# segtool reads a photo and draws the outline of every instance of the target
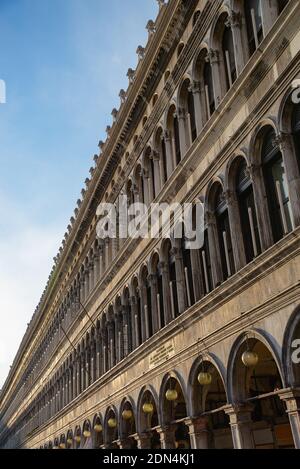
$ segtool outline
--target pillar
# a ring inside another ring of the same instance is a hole
[[[158,309],[157,304],[158,284],[157,275],[155,274],[150,274],[148,277],[148,281],[150,285],[151,291],[151,310],[153,329],[153,333],[155,333],[159,330]]]
[[[255,447],[252,430],[252,419],[251,414],[253,407],[249,405],[229,405],[224,409],[226,414],[230,417],[230,425],[232,433],[233,444],[235,449],[254,449]]]
[[[191,86],[191,92],[192,90],[194,100],[195,118],[197,133],[197,135],[199,135],[203,127],[205,119],[202,113],[203,105],[202,106],[201,91],[201,82],[197,81],[194,81]]]
[[[173,153],[172,138],[170,131],[166,130],[164,135],[165,141],[166,152],[167,166],[167,177],[169,178],[173,172],[176,165],[175,166],[174,160],[175,162],[175,157]]]
[[[156,429],[160,436],[161,446],[162,449],[176,449],[175,438],[175,436],[176,426],[164,426],[162,427],[157,427],[157,429]]]
[[[224,195],[225,195],[228,211],[230,230],[231,241],[233,253],[235,267],[237,271],[241,270],[246,264],[246,258],[240,217],[238,202],[235,194],[231,191],[227,191]]]
[[[185,279],[184,266],[182,252],[181,248],[176,247],[172,249],[172,254],[174,255],[175,259],[176,279],[176,283],[178,303],[179,314],[183,313],[187,308],[187,297],[185,283]]]
[[[289,419],[292,433],[295,446],[296,449],[300,449],[300,391],[298,390],[288,389],[290,390],[283,390],[279,396],[281,400],[285,402],[287,408],[287,412]]]
[[[209,437],[208,420],[202,416],[198,418],[188,419],[184,422],[189,428],[190,441],[191,445],[191,449],[209,449]]]
[[[137,442],[138,449],[151,449],[151,434],[147,433],[140,433],[142,434],[138,434],[134,435],[134,437]]]
[[[164,305],[164,315],[165,323],[166,325],[172,321],[171,301],[170,298],[170,279],[168,265],[166,262],[162,262],[159,264],[159,268],[161,272],[162,276],[163,299]]]
[[[209,252],[210,252],[211,264],[212,275],[214,287],[215,288],[222,283],[223,279],[222,268],[220,256],[220,252],[218,236],[216,221],[214,214],[210,212],[206,212],[206,219],[208,230]]]
[[[187,137],[187,121],[186,110],[183,108],[178,108],[177,116],[178,116],[179,135],[180,145],[181,159],[183,159],[187,151],[189,145],[187,144],[189,143]]]

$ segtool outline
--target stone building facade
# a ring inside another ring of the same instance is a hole
[[[298,82],[300,75],[300,1],[295,0],[160,0],[158,17],[147,24],[149,38],[146,47],[138,46],[138,68],[128,70],[129,88],[120,92],[121,107],[112,111],[113,123],[107,129],[107,140],[99,143],[99,151],[69,226],[39,305],[29,325],[0,396],[0,447],[8,448],[300,448],[300,368],[296,346],[300,333],[300,113]],[[101,202],[115,203],[125,193],[130,201],[143,202],[151,209],[151,202],[204,203],[205,229],[203,247],[190,251],[184,239],[97,239],[97,206]]]

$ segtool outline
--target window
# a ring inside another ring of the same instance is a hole
[[[161,140],[161,150],[162,164],[161,169],[163,173],[162,175],[162,179],[164,183],[166,182],[168,177],[167,166],[167,159],[166,146],[164,136]]]
[[[211,64],[208,62],[206,62],[204,68],[204,79],[205,93],[206,105],[208,120],[211,117],[215,110],[215,104],[213,86],[212,75]]]
[[[225,26],[222,42],[222,47],[224,59],[226,79],[227,90],[229,90],[235,81],[237,77],[236,67],[235,62],[235,57],[233,39],[231,28]]]
[[[300,104],[299,104],[295,106],[294,107],[292,115],[292,131],[294,140],[296,155],[299,167],[299,172],[300,170]]]
[[[250,56],[255,52],[263,38],[262,12],[261,5],[261,0],[244,0],[246,21],[248,37]]]
[[[177,115],[175,115],[173,123],[174,133],[175,151],[176,163],[177,165],[180,163],[181,159],[180,143],[179,132],[179,128],[178,119]]]
[[[229,221],[228,212],[227,206],[223,196],[223,192],[221,186],[217,192],[215,199],[215,214],[217,225],[218,234],[220,250],[220,254],[222,266],[223,278],[225,280],[229,277],[234,274],[235,270],[233,255],[231,238]]]
[[[171,305],[172,315],[173,319],[179,316],[178,296],[177,293],[177,285],[176,272],[175,257],[172,253],[171,248],[171,243],[168,255],[169,257],[169,269],[170,281]]]
[[[266,132],[262,147],[262,159],[264,178],[268,202],[271,223],[274,240],[274,243],[278,241],[286,234],[292,230],[291,211],[288,189],[288,185],[283,162],[282,155],[275,141],[276,136],[274,130],[271,129]]]
[[[200,251],[201,276],[202,278],[203,287],[203,291],[207,294],[211,291],[212,291],[213,286],[212,279],[212,275],[210,259],[210,254],[208,238],[208,232],[206,227],[204,234],[204,244]]]
[[[242,232],[246,257],[248,263],[261,253],[261,249],[259,235],[256,212],[254,200],[253,187],[249,176],[247,173],[247,165],[244,159],[240,164],[236,178],[236,190],[239,208]]]
[[[194,97],[192,91],[188,91],[188,104],[189,124],[190,124],[192,143],[197,137],[196,121],[195,116]]]

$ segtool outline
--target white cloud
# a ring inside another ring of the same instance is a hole
[[[21,210],[14,207],[0,198],[0,216],[9,226],[9,237],[5,232],[7,228],[1,229],[0,240],[0,313],[1,317],[0,338],[0,387],[3,385],[22,338],[43,290],[53,263],[52,258],[57,252],[61,235],[61,227],[41,226],[25,218]]]

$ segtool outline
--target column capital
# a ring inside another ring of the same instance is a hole
[[[251,404],[228,404],[224,409],[225,414],[229,416],[231,425],[232,424],[243,423],[248,423],[251,419],[251,413],[255,407]]]
[[[225,23],[226,27],[233,28],[235,27],[240,28],[242,27],[242,16],[240,12],[236,12],[232,10],[229,15]]]
[[[218,50],[210,49],[205,59],[206,62],[210,62],[211,64],[211,65],[220,63],[219,62],[219,52]]]

